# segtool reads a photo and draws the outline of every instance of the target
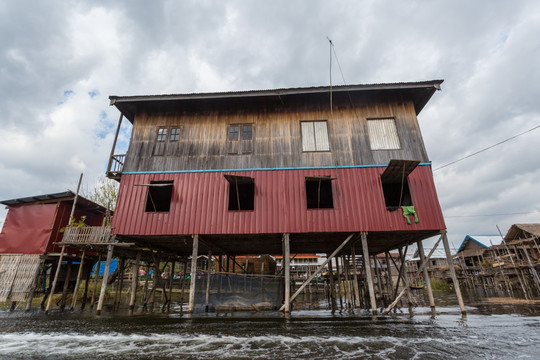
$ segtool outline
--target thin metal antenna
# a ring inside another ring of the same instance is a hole
[[[329,71],[330,91],[330,113],[332,120],[333,118],[333,103],[332,84],[332,50],[333,44],[331,39],[327,36],[327,38],[329,42]]]

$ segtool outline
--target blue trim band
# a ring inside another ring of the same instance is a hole
[[[332,166],[310,167],[291,167],[269,168],[262,168],[240,169],[221,169],[199,170],[183,170],[161,171],[149,171],[127,172],[121,173],[127,175],[142,174],[163,174],[186,173],[200,173],[223,172],[235,172],[258,171],[264,171],[287,170],[306,170],[329,169],[339,169],[362,168],[387,167],[387,164],[382,164],[380,165],[361,165],[339,166]],[[431,162],[426,163],[420,163],[419,166],[431,166]]]

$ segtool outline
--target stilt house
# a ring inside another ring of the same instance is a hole
[[[9,210],[0,236],[0,303],[7,300],[18,301],[26,300],[32,291],[37,276],[42,264],[50,264],[58,261],[60,248],[57,244],[62,241],[63,230],[69,223],[75,194],[69,191],[59,193],[40,195],[0,201]],[[73,218],[80,220],[84,215],[86,226],[101,226],[107,209],[91,201],[79,196]],[[79,251],[70,247],[65,250],[69,254],[74,254]],[[76,271],[72,271],[75,276]]]
[[[290,253],[331,253],[346,239],[366,236],[369,254],[376,254],[441,234],[445,227],[433,180],[431,166],[420,131],[417,117],[443,80],[419,82],[279,89],[235,92],[137,96],[110,96],[110,101],[121,113],[118,129],[124,116],[132,125],[132,135],[127,154],[116,154],[113,144],[107,175],[121,182],[112,227],[117,240],[185,255],[210,252],[214,254],[283,254],[287,260]]]

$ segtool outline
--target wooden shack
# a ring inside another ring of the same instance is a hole
[[[281,254],[287,261],[293,253],[326,253],[341,252],[354,253],[354,243],[361,239],[363,259],[438,235],[446,242],[445,225],[435,189],[430,162],[423,143],[417,117],[443,80],[421,82],[314,87],[234,92],[131,96],[110,96],[110,103],[121,112],[118,130],[124,117],[132,124],[131,140],[126,154],[116,154],[113,144],[107,175],[121,182],[112,231],[119,241],[134,243],[138,246],[161,249],[195,258],[200,252],[230,256],[251,254]],[[376,312],[374,289],[370,288],[372,310]],[[285,312],[289,309],[288,287],[285,291]],[[288,284],[289,265],[286,261],[284,274]]]
[[[61,249],[58,243],[63,239],[63,231],[69,223],[74,200],[76,195],[70,191],[57,193],[33,196],[0,201],[1,204],[6,205],[8,210],[5,222],[0,235],[0,302],[10,300],[14,302],[27,300],[32,295],[37,277],[45,266],[57,263]],[[84,216],[84,224],[90,227],[101,225],[107,209],[91,201],[79,196],[74,213],[75,220],[80,221]],[[74,248],[65,248],[66,258],[70,261],[77,258],[78,250]],[[73,277],[78,273],[76,269],[72,271]]]

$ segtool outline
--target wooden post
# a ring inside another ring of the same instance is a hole
[[[208,312],[209,310],[209,301],[210,285],[210,281],[211,277],[210,276],[210,272],[212,260],[212,253],[210,250],[208,254],[207,269],[207,282],[206,286],[205,303],[205,312]]]
[[[44,259],[41,259],[39,265],[36,269],[36,271],[33,278],[34,279],[32,284],[28,300],[26,306],[25,311],[29,311],[31,308],[32,301],[34,297],[36,286],[37,288],[37,281],[39,277],[39,275],[42,270],[44,263]]]
[[[140,266],[140,262],[142,254],[142,251],[138,250],[136,257],[135,262],[132,266],[132,274],[133,278],[132,279],[131,290],[129,308],[129,312],[132,316],[135,306],[137,289],[138,285],[139,270]]]
[[[62,245],[61,252],[59,258],[57,267],[55,275],[53,282],[51,286],[49,297],[45,311],[45,314],[48,314],[52,304],[54,293],[57,283],[60,271],[61,271],[61,266],[63,259],[65,249],[65,245]]]
[[[285,233],[282,240],[283,242],[283,263],[285,279],[284,289],[285,293],[284,298],[284,309],[285,313],[290,313],[290,251],[289,234]]]
[[[334,277],[332,263],[331,261],[328,261],[328,259],[331,259],[327,253],[328,269],[329,278],[330,294],[330,305],[332,313],[336,310],[337,306],[336,307],[335,288]]]
[[[181,289],[180,308],[181,312],[183,312],[184,296],[185,284],[187,269],[187,260],[184,260],[183,265],[182,277],[181,282]]]
[[[96,310],[96,315],[101,315],[104,299],[105,297],[109,274],[112,257],[114,248],[114,245],[110,244],[109,246],[108,244],[108,249],[106,261],[101,288],[100,295],[98,300],[98,304]]]
[[[153,273],[152,284],[152,288],[149,297],[149,304],[150,312],[153,313],[155,304],[155,294],[157,290],[159,282],[159,278],[161,277],[161,271],[160,269],[161,257],[159,253],[156,258],[154,260]]]
[[[193,243],[191,267],[191,278],[190,287],[189,300],[188,311],[191,315],[194,311],[194,303],[195,295],[196,277],[197,273],[196,269],[197,265],[198,247],[198,235],[193,235]]]
[[[382,284],[381,267],[379,263],[377,258],[377,254],[374,254],[373,257],[375,271],[377,279],[377,287],[380,294],[380,298],[383,299],[383,289]]]
[[[70,310],[73,311],[75,310],[78,294],[78,292],[80,284],[82,277],[84,262],[85,258],[86,250],[83,250],[81,255],[81,259],[77,276],[76,284],[74,289],[72,302]]]
[[[429,301],[432,314],[433,317],[437,316],[436,315],[435,303],[431,286],[430,279],[427,267],[429,267],[426,265],[423,270],[424,281],[425,281],[428,294]],[[423,246],[422,241],[418,241],[417,244],[419,252],[421,262],[424,262],[425,258],[425,254]]]
[[[101,266],[101,254],[99,254],[97,263],[96,264],[94,272],[94,284],[91,299],[91,304],[90,306],[92,309],[95,303],[95,297],[97,290],[97,286],[99,274],[100,264]]]
[[[85,278],[85,284],[83,293],[83,297],[81,302],[80,311],[83,311],[86,305],[88,294],[91,271],[88,271],[88,272]]]
[[[118,279],[116,287],[115,298],[113,302],[113,310],[117,312],[121,301],[122,291],[123,286],[125,258],[121,257],[118,264],[118,275],[117,279]]]
[[[120,130],[123,117],[123,115],[121,112],[119,119],[117,128],[115,136],[111,150],[110,157],[108,165],[107,171],[110,172],[112,168],[113,155],[114,155],[116,145],[119,133]]]
[[[341,283],[341,275],[339,263],[339,257],[336,256],[334,259],[336,264],[337,286],[337,294],[339,298],[340,307],[340,311],[344,310],[343,309],[343,299]]]
[[[365,266],[366,275],[366,279],[368,284],[368,289],[370,298],[372,314],[377,316],[377,308],[374,289],[370,261],[368,247],[366,232],[362,232],[361,236],[363,255]]]
[[[70,277],[71,277],[72,265],[72,260],[68,260],[66,275],[63,287],[60,309],[63,311],[65,308],[66,304],[66,300],[69,283]]]
[[[387,289],[389,297],[389,299],[392,299],[393,289],[392,269],[391,264],[390,255],[388,251],[386,251],[385,254],[386,261],[387,279]]]
[[[454,265],[450,250],[446,233],[445,230],[442,234],[442,238],[445,251],[449,267],[450,274],[452,278],[456,294],[462,315],[466,317],[466,312],[458,280],[455,272]]]
[[[173,260],[171,266],[171,270],[169,276],[169,297],[167,305],[167,312],[169,312],[172,301],[173,280],[175,269],[176,264],[175,260]]]
[[[406,290],[407,297],[408,299],[408,304],[409,314],[412,315],[413,313],[413,302],[410,285],[410,281],[409,277],[405,272],[406,270],[404,270],[402,281],[404,286],[404,290]],[[408,244],[405,248],[405,251],[402,250],[402,248],[399,248],[399,254],[401,259],[402,267],[405,269],[407,265],[406,264],[406,257],[408,246]],[[420,270],[420,269],[416,270],[419,274]],[[416,274],[414,278],[417,276]]]
[[[356,307],[358,310],[361,308],[360,295],[358,284],[357,267],[356,260],[355,247],[354,243],[351,247],[352,264],[353,270],[352,268],[353,274],[353,285],[354,293],[355,297]]]

